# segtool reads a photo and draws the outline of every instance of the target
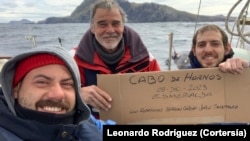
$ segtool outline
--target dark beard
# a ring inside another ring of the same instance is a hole
[[[28,109],[23,107],[19,104],[17,100],[16,99],[15,106],[15,110],[18,117],[29,120],[34,120],[42,123],[49,124],[73,124],[74,120],[74,118],[75,110],[72,111],[65,114],[56,114],[52,113],[42,112],[37,111]]]

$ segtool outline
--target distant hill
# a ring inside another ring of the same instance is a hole
[[[10,21],[9,24],[34,24],[35,22],[27,20],[28,19],[23,19],[19,21]]]
[[[197,16],[194,14],[189,13],[184,11],[179,11],[171,7],[154,3],[131,3],[126,0],[117,0],[117,1],[127,14],[128,16],[128,22],[132,23],[159,22],[170,22],[179,21],[192,22],[197,21]],[[43,23],[47,24],[54,23],[82,23],[89,22],[90,20],[90,8],[92,4],[98,0],[84,0],[71,14],[70,16],[64,17],[51,17],[37,23]],[[200,15],[198,21],[204,21],[202,22],[213,21],[225,21],[225,16],[221,15],[215,16],[210,16]]]

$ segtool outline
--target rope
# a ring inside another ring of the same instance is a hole
[[[225,23],[225,27],[228,33],[230,33],[232,36],[231,37],[231,41],[229,42],[232,42],[232,37],[233,36],[239,36],[239,39],[237,44],[238,44],[240,39],[241,39],[247,43],[250,44],[250,41],[245,37],[250,35],[248,32],[248,34],[244,34],[244,29],[247,16],[248,13],[247,13],[249,5],[250,0],[247,0],[245,4],[240,12],[239,16],[237,18],[234,23],[232,30],[230,29],[229,28],[229,24],[230,18],[232,13],[235,9],[242,1],[243,0],[238,0],[233,6],[228,13]],[[234,31],[234,27],[238,28],[237,29],[237,32],[232,32]],[[243,26],[240,26],[241,25]]]
[[[195,34],[197,27],[197,26],[199,15],[201,5],[201,1],[203,0],[200,0],[197,14],[196,19],[195,27],[194,30],[194,34]]]
[[[168,65],[168,70],[171,70],[171,65],[172,59],[174,60],[178,59],[178,54],[175,49],[173,45],[173,33],[170,33],[169,36],[170,43],[169,50],[169,59],[166,60],[166,64]],[[199,15],[201,6],[202,0],[200,0],[198,8],[198,10],[196,18],[195,26],[194,31],[194,35],[196,31],[199,18]]]

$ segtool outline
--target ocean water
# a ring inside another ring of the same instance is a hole
[[[78,23],[70,24],[65,24],[0,24],[0,56],[13,56],[23,51],[28,50],[32,48],[33,44],[29,37],[34,35],[36,43],[35,47],[43,46],[47,46],[60,45],[58,38],[62,39],[61,40],[62,46],[69,50],[78,45],[81,38],[84,33],[89,27],[89,23]],[[165,64],[166,60],[170,57],[171,53],[169,52],[181,52],[185,51],[190,50],[191,46],[191,42],[194,31],[199,27],[208,23],[204,22],[196,24],[195,22],[162,22],[160,23],[127,23],[127,25],[131,27],[138,32],[148,49],[155,57],[158,61],[160,65],[163,70],[175,70],[176,68],[175,64],[172,62],[170,68]],[[226,23],[222,22],[213,22],[212,24],[218,25],[224,28]],[[173,40],[170,40],[171,34]]]

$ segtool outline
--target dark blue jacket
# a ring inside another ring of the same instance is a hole
[[[102,136],[100,131],[98,130],[94,124],[92,124],[87,120],[77,125],[70,124],[68,125],[51,125],[45,124],[35,121],[22,119],[16,116],[12,113],[10,111],[7,105],[4,97],[2,93],[2,90],[0,90],[0,128],[0,140],[3,141],[21,141],[25,140],[34,141],[85,141],[100,141],[102,140]]]

